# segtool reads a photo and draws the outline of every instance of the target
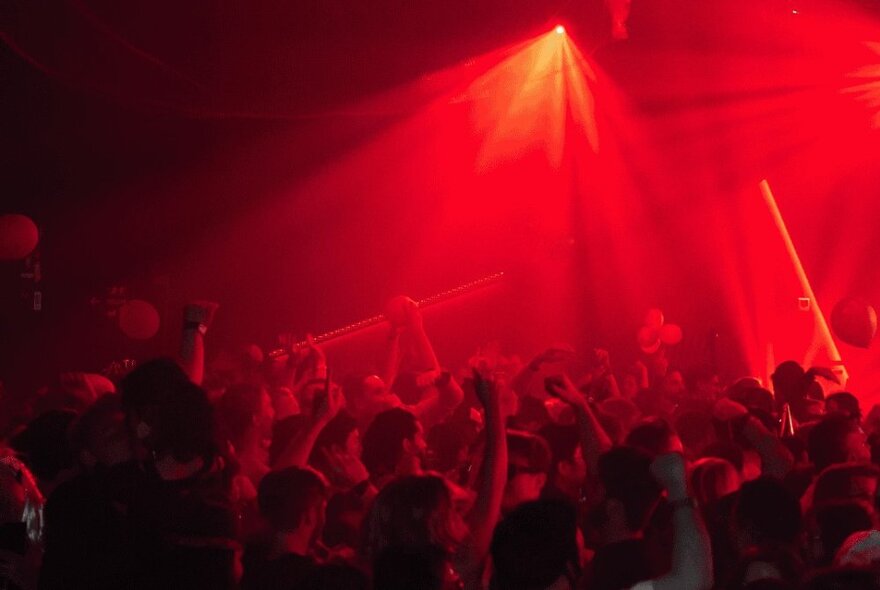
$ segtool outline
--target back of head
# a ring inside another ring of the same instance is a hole
[[[812,576],[808,582],[801,587],[805,590],[880,590],[880,585],[873,571],[851,568],[842,568],[822,571]]]
[[[365,466],[372,475],[393,474],[403,454],[403,441],[413,439],[419,428],[417,419],[411,412],[398,408],[394,408],[380,413],[373,419],[363,436],[363,449],[362,460]]]
[[[551,453],[552,459],[550,467],[552,472],[563,461],[572,461],[576,451],[580,444],[580,433],[577,425],[564,425],[552,423],[543,427],[538,434],[548,443]]]
[[[814,513],[815,523],[818,528],[819,538],[821,542],[821,564],[829,565],[838,551],[846,540],[854,533],[861,531],[869,531],[874,528],[875,522],[873,506],[862,501],[854,500],[842,501],[827,502],[816,508]]]
[[[295,467],[291,467],[271,472],[264,476],[259,485],[257,499],[260,512],[275,530],[288,532],[296,530],[302,522],[304,515],[311,509],[317,506],[326,499],[327,489],[321,477],[312,470]]]
[[[846,462],[850,459],[848,444],[848,437],[857,427],[848,417],[838,414],[833,414],[827,416],[811,428],[808,435],[808,456],[818,472],[833,464]]]
[[[739,487],[741,482],[739,473],[731,463],[723,459],[711,457],[700,459],[693,464],[690,477],[693,491],[699,504],[703,506],[711,505],[727,495],[736,491]]]
[[[800,504],[797,498],[777,480],[771,478],[763,477],[742,484],[734,509],[734,525],[737,530],[745,534],[749,543],[754,546],[773,546],[794,544],[802,528],[802,518]]]
[[[643,450],[654,456],[681,450],[677,435],[666,420],[656,417],[651,417],[643,420],[632,429],[625,439],[625,445]]]
[[[540,590],[548,587],[562,576],[577,576],[579,565],[576,519],[576,509],[569,502],[550,500],[540,500],[523,504],[510,513],[495,527],[491,547],[491,552],[494,568],[492,587],[501,590]]]
[[[829,413],[841,413],[854,420],[860,421],[862,417],[862,413],[858,399],[852,393],[846,392],[839,392],[829,395],[825,400],[826,408]]]
[[[551,459],[551,450],[547,443],[542,437],[522,431],[508,431],[507,436],[509,463],[519,465],[533,471],[546,473],[550,469]]]
[[[371,506],[366,522],[363,553],[372,560],[390,546],[414,546],[437,545],[451,550],[456,542],[449,528],[449,520],[451,505],[450,493],[443,478],[435,476],[409,476],[395,480],[382,489]]]
[[[145,442],[157,457],[170,456],[181,462],[189,461],[196,457],[210,457],[218,451],[219,446],[217,442],[214,411],[205,391],[194,383],[188,381],[175,387],[174,396],[152,409],[144,419],[150,430]]]
[[[187,375],[175,361],[167,358],[157,358],[140,365],[129,373],[122,381],[120,387],[123,405],[126,411],[136,411],[144,407],[160,404],[174,395],[177,386],[190,381]]]
[[[336,564],[320,565],[304,578],[298,587],[302,590],[368,590],[370,586],[367,577],[359,570],[349,565]]]
[[[40,415],[29,423],[25,429],[12,438],[10,446],[22,455],[35,476],[42,480],[52,480],[63,470],[73,466],[74,458],[67,434],[70,425],[76,418],[76,414],[69,410],[53,410]]]
[[[442,590],[446,576],[447,552],[441,547],[436,545],[406,546],[397,545],[386,548],[373,560],[373,590]]]
[[[605,500],[617,500],[622,504],[626,515],[627,526],[634,531],[643,529],[653,509],[660,497],[661,489],[650,472],[652,456],[639,448],[620,446],[607,451],[599,458],[598,469],[599,478],[604,489]]]
[[[864,501],[873,504],[880,478],[880,468],[873,464],[857,463],[840,463],[828,467],[821,472],[815,483],[813,495],[813,505],[817,506],[825,502],[851,499]]]

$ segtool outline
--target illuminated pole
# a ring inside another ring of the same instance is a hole
[[[813,345],[805,359],[805,363],[811,363],[817,344],[824,344],[828,351],[831,361],[837,365],[833,368],[840,370],[841,385],[845,386],[848,376],[837,347],[810,283],[769,185],[766,179],[760,182],[760,189],[765,202],[769,209],[774,222],[781,236],[792,263],[805,297],[809,298],[815,322]]]

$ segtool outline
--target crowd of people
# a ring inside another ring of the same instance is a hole
[[[386,348],[376,373],[338,376],[314,340],[272,359],[253,348],[206,364],[205,343],[216,305],[187,305],[180,355],[143,362],[114,381],[89,374],[65,374],[32,396],[5,392],[0,470],[0,576],[3,588],[80,589],[142,588],[438,590],[453,589],[541,590],[880,589],[880,535],[877,518],[880,447],[880,413],[863,414],[857,397],[846,392],[825,393],[832,374],[787,361],[777,367],[768,385],[748,376],[723,384],[710,367],[681,371],[664,362],[663,349],[630,367],[615,366],[603,350],[591,351],[588,371],[572,372],[573,349],[553,346],[525,363],[488,345],[455,371],[439,363],[415,303],[398,299],[388,316]]]

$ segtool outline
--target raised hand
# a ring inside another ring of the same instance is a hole
[[[337,452],[333,451],[323,446],[320,451],[330,470],[330,473],[324,474],[335,483],[341,487],[349,488],[369,479],[369,473],[361,461],[355,456],[347,452]]]
[[[566,344],[561,344],[549,348],[537,355],[530,361],[529,366],[534,370],[538,370],[542,364],[565,362],[570,360],[574,357],[575,353],[574,349],[570,346]]]
[[[583,395],[574,385],[566,375],[561,376],[549,377],[545,380],[545,388],[548,394],[558,399],[575,408],[586,407],[586,401]]]
[[[330,384],[329,391],[316,393],[314,409],[314,419],[323,424],[329,423],[345,406],[345,399],[340,387],[334,384]]]
[[[685,461],[681,454],[677,453],[671,453],[658,456],[651,465],[650,470],[652,474],[657,481],[667,492],[670,500],[678,500],[687,497],[687,481]]]

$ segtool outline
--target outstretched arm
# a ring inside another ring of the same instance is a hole
[[[579,428],[583,456],[587,467],[589,481],[598,481],[598,467],[599,457],[612,447],[612,441],[599,422],[583,395],[575,387],[568,377],[564,376],[555,379],[549,378],[546,385],[549,394],[562,400],[574,409]]]
[[[184,306],[184,320],[180,354],[181,366],[187,374],[192,382],[201,385],[204,378],[205,355],[204,338],[208,328],[213,320],[214,315],[219,305],[212,302],[195,302]]]
[[[475,390],[485,412],[486,447],[481,467],[481,473],[477,501],[470,515],[471,535],[471,552],[470,561],[474,564],[482,564],[488,554],[493,530],[500,516],[502,498],[506,482],[508,458],[506,434],[499,393],[493,382],[474,370]]]
[[[711,590],[713,583],[712,558],[710,540],[701,520],[699,512],[687,492],[686,470],[684,460],[681,455],[673,453],[658,457],[651,466],[651,472],[667,493],[667,500],[673,508],[673,534],[672,569],[665,576],[635,585],[632,590]]]

